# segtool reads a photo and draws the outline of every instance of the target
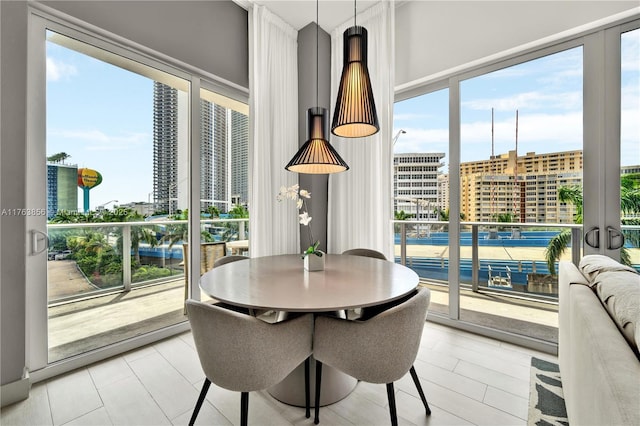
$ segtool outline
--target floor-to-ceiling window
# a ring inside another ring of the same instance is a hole
[[[233,165],[229,154],[248,150],[247,101],[240,95],[219,94],[220,85],[110,42],[105,37],[33,15],[30,43],[30,92],[28,193],[34,205],[46,205],[42,212],[29,218],[34,241],[29,262],[28,296],[30,333],[29,367],[33,372],[52,364],[79,365],[85,353],[94,360],[100,350],[115,351],[122,341],[130,348],[135,339],[153,332],[186,328],[185,297],[200,297],[195,279],[187,280],[190,262],[195,271],[204,261],[187,249],[191,234],[200,236],[195,241],[218,242],[225,256],[227,240],[249,237],[242,219],[227,225],[234,203],[240,208],[246,208],[247,156],[236,155]],[[234,199],[231,191],[232,169],[241,171],[245,179],[233,187],[241,195]]]
[[[448,89],[441,89],[398,102],[394,106],[394,161],[393,200],[395,220],[406,223],[395,222],[395,254],[397,259],[401,254],[401,238],[403,231],[406,236],[406,264],[432,283],[446,286],[449,257],[448,225],[449,217],[449,116],[448,111],[449,93]],[[448,293],[444,291],[436,291],[441,287],[434,287],[432,294],[432,307],[446,312],[448,303]]]
[[[461,303],[460,319],[557,343],[557,281],[554,277],[558,259],[549,260],[555,266],[550,271],[546,255],[562,235],[571,235],[570,229],[556,226],[579,223],[582,194],[582,47],[573,47],[465,79],[460,82],[460,206],[462,219],[460,246],[460,281],[463,286],[470,286],[475,293],[492,294],[496,299],[493,310],[479,314],[473,301]],[[556,249],[560,259],[571,259],[571,251],[563,247]],[[537,306],[538,310],[524,309],[523,302]]]
[[[413,242],[407,232],[406,260],[429,286],[446,284],[450,290],[448,310],[431,307],[433,311],[476,331],[489,330],[513,334],[543,342],[542,347],[551,348],[557,343],[557,261],[579,259],[583,252],[583,238],[601,249],[614,244],[593,241],[582,234],[583,206],[602,205],[608,191],[602,184],[606,174],[613,173],[617,182],[623,173],[621,195],[625,195],[624,184],[634,185],[634,171],[639,163],[637,121],[633,119],[638,104],[637,22],[616,29],[620,50],[602,49],[605,29],[454,75],[421,91],[417,88],[405,92],[395,106],[395,130],[404,129],[406,117],[421,115],[420,100],[436,99],[438,91],[430,88],[448,86],[449,99],[441,103],[441,115],[450,117],[448,163],[458,166],[453,170],[447,166],[448,179],[460,184],[449,188],[449,206],[459,210],[460,218],[449,217],[450,226],[460,226],[453,238],[448,238],[448,262],[440,261],[441,268],[447,268],[448,283],[438,279],[433,271],[438,256],[423,250],[422,256],[410,256]],[[634,237],[638,230],[622,226],[627,239],[622,255],[631,253],[631,264],[638,252]],[[589,207],[586,217],[590,220],[589,230],[606,221],[600,213]],[[426,218],[420,217],[421,224],[410,223],[417,213],[414,208],[413,214],[395,218],[409,220],[405,226],[410,232],[426,225]],[[608,55],[614,55],[621,64],[621,82],[612,85],[610,70],[618,65]],[[413,140],[410,151],[417,155],[433,152],[428,145]],[[596,99],[618,99],[611,90],[621,91],[621,109],[600,103]],[[616,243],[616,228],[605,226],[598,235]],[[440,126],[432,121],[421,134],[434,135]],[[414,232],[415,237],[436,248],[435,239]],[[585,160],[589,165],[591,185],[584,184]],[[623,225],[634,220],[622,205]],[[614,161],[605,158],[605,152],[621,153]],[[606,144],[600,134],[605,122],[607,129]],[[620,213],[614,202],[611,206],[613,216]],[[400,190],[397,170],[395,192]],[[399,142],[410,134],[399,133]],[[616,125],[622,128],[617,138],[615,131]]]

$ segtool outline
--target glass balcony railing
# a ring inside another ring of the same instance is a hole
[[[188,220],[160,220],[158,221],[98,223],[49,224],[48,285],[49,303],[60,303],[116,291],[128,291],[136,287],[160,284],[184,277],[183,244],[187,242]],[[240,253],[248,250],[248,219],[201,219],[200,242],[222,241],[230,243],[228,249]]]
[[[536,299],[557,302],[558,292],[557,272],[559,260],[570,260],[577,264],[582,256],[582,225],[562,224],[462,222],[460,232],[460,264],[459,275],[461,287],[475,291],[491,291]],[[394,221],[395,235],[396,261],[413,269],[423,280],[443,284],[448,283],[449,253],[449,222]],[[640,270],[640,226],[623,225],[622,229],[625,236],[625,251],[634,267]],[[547,253],[551,247],[561,247],[560,254],[552,263],[552,268],[548,266]]]

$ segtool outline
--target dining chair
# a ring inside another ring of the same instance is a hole
[[[193,426],[211,383],[232,391],[241,392],[241,425],[246,426],[248,421],[249,392],[268,388],[278,383],[303,362],[305,363],[305,416],[310,418],[309,369],[309,358],[312,352],[313,314],[305,314],[283,322],[270,324],[251,316],[242,314],[216,306],[189,299],[187,303],[188,315],[196,348],[205,377],[203,385],[189,424]]]
[[[343,255],[351,255],[375,258],[383,260],[387,260],[386,256],[380,252],[372,249],[362,248],[356,248],[352,249],[349,249],[342,252]],[[370,310],[370,308],[357,308],[353,310],[354,315],[358,315],[361,317],[368,317],[373,316],[373,311]],[[346,319],[349,319],[349,310],[344,311]]]
[[[362,248],[355,248],[353,249],[346,250],[341,253],[344,255],[352,255],[368,257],[375,258],[383,260],[387,260],[386,256],[380,252],[372,249]]]
[[[202,275],[213,268],[216,260],[225,256],[226,246],[224,242],[205,242],[200,244],[200,275]],[[184,278],[184,295],[185,303],[189,296],[189,261],[188,263],[189,255],[189,247],[188,243],[183,243],[183,256]],[[183,315],[187,313],[186,304],[184,305]]]
[[[228,256],[221,257],[215,260],[213,267],[218,267],[223,265],[229,263],[237,261],[247,260],[250,259],[246,256],[242,255],[226,255]]]
[[[316,361],[315,424],[319,424],[319,407],[322,372],[322,365],[327,364],[359,380],[374,383],[386,383],[390,415],[392,425],[397,425],[397,417],[393,382],[397,381],[409,371],[415,384],[428,416],[431,412],[413,364],[417,355],[430,301],[430,291],[426,288],[419,288],[413,293],[412,297],[366,321],[351,321],[325,316],[318,316],[315,320],[313,344],[313,355]]]

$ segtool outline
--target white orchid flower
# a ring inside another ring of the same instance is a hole
[[[281,185],[279,194],[276,197],[277,201],[282,201],[287,195],[287,188],[284,186],[282,186]]]
[[[298,198],[298,191],[299,185],[297,184],[294,185],[286,189],[286,197],[292,200],[297,200]]]
[[[307,227],[312,219],[312,217],[308,215],[309,214],[305,211],[304,213],[300,214],[299,215],[300,219],[299,223],[305,225]]]
[[[311,193],[306,190],[302,189],[299,191],[299,195],[302,197],[310,199],[311,197]]]
[[[297,202],[297,209],[301,209],[303,205],[303,201],[302,199],[298,199]]]

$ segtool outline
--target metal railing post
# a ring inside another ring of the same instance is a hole
[[[238,239],[240,240],[244,240],[246,239],[245,234],[245,222],[244,220],[239,222],[239,234]]]
[[[123,281],[124,291],[130,291],[131,289],[131,225],[123,225],[123,231],[122,229],[123,238],[122,242],[123,246],[122,251],[122,277]]]
[[[479,260],[478,235],[478,225],[472,225],[472,288],[472,292],[478,292],[479,280],[479,267],[480,269]]]
[[[401,222],[400,227],[401,249],[401,263],[402,265],[406,265],[406,245],[407,241],[406,232],[406,224]]]

